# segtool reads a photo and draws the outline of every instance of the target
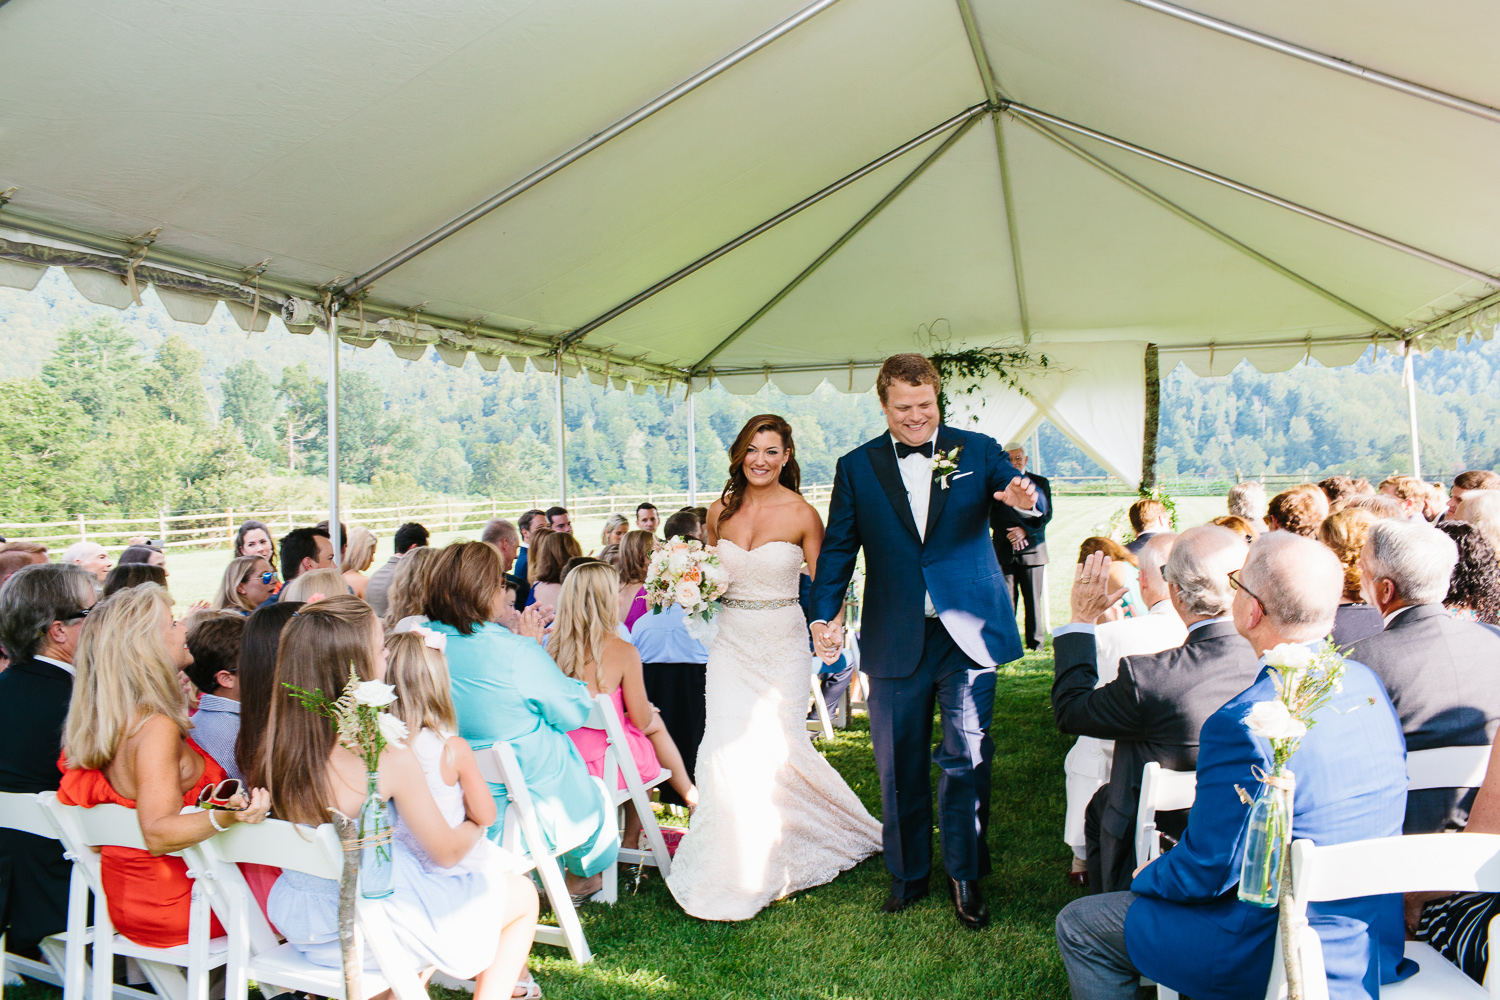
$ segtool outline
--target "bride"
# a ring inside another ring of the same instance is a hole
[[[706,669],[706,726],[695,769],[700,797],[687,835],[673,862],[668,884],[679,904],[696,918],[727,921],[749,919],[772,900],[827,882],[881,848],[881,826],[837,773],[812,746],[806,730],[811,655],[808,628],[797,598],[802,564],[815,568],[825,528],[815,509],[802,498],[790,424],[777,415],[759,415],[748,420],[730,448],[730,479],[707,515],[706,533],[731,577]]]

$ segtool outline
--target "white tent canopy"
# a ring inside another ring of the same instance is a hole
[[[163,0],[19,0],[0,6],[0,191],[0,283],[26,286],[44,265],[66,265],[85,296],[123,306],[140,283],[153,282],[178,318],[202,322],[204,297],[225,299],[247,328],[294,296],[316,308],[287,308],[293,330],[325,323],[318,302],[340,308],[341,336],[354,343],[385,339],[405,358],[434,345],[447,361],[577,366],[620,384],[719,380],[731,391],[868,388],[881,357],[897,351],[956,345],[1012,345],[1088,360],[1077,345],[1159,345],[1162,365],[1222,375],[1243,359],[1279,371],[1305,358],[1348,364],[1374,341],[1436,346],[1494,323],[1500,268],[1500,79],[1491,69],[1500,8],[1483,0],[1326,2],[1195,0],[1195,12],[1157,0],[768,0],[748,2],[322,2],[255,8],[219,0],[184,5]],[[1110,421],[1066,411],[1066,374],[1032,402],[1096,453],[1119,444],[1087,428]],[[1071,364],[1099,392],[1127,393],[1138,371]]]

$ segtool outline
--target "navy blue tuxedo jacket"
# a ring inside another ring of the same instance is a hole
[[[933,476],[924,542],[917,531],[890,435],[885,433],[838,459],[827,524],[811,598],[813,620],[832,620],[838,614],[861,546],[865,553],[865,583],[861,627],[862,669],[873,678],[909,677],[920,661],[925,634],[924,587],[951,634],[955,627],[976,630],[996,664],[1016,660],[1023,654],[1013,609],[989,536],[989,514],[993,496],[1020,474],[992,437],[942,425],[937,438],[938,449],[951,455],[958,448],[958,467],[945,490]]]

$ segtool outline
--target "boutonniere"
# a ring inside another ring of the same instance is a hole
[[[950,452],[939,450],[935,452],[932,465],[933,476],[943,490],[948,490],[951,478],[958,468],[958,464],[963,445],[959,445]]]

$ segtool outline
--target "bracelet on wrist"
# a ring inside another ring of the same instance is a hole
[[[221,833],[226,831],[228,828],[220,825],[215,814],[215,810],[210,809],[206,811],[214,830]]]

